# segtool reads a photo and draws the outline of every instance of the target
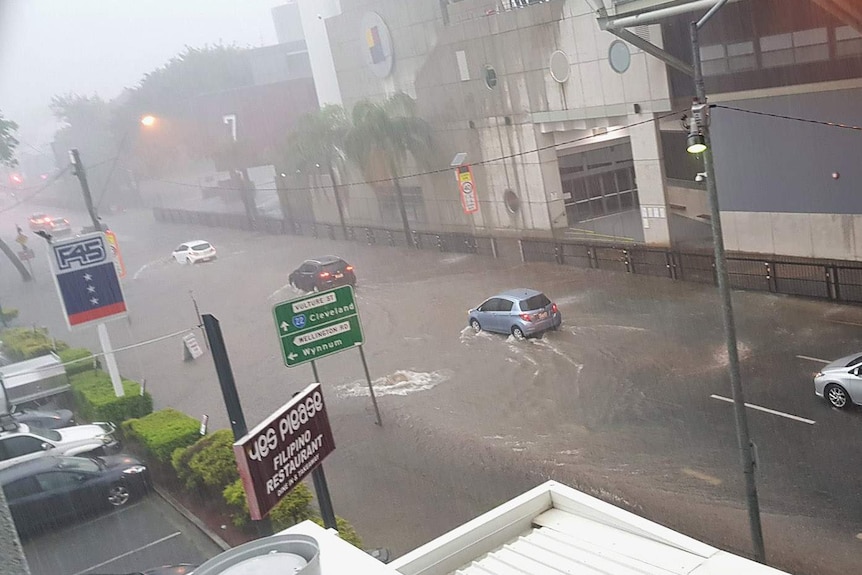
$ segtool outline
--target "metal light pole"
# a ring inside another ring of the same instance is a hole
[[[702,152],[710,207],[711,223],[718,290],[720,295],[728,359],[728,368],[732,392],[737,438],[744,474],[748,512],[754,556],[759,563],[766,562],[756,482],[753,446],[750,438],[743,390],[741,381],[736,332],[721,222],[716,180],[710,136],[707,100],[700,55],[698,31],[706,22],[725,2],[719,0],[699,21],[691,23],[690,28],[696,95],[695,106],[699,107],[699,114],[693,114],[691,121],[696,122],[701,131],[705,148]]]

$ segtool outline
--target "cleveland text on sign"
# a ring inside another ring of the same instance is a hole
[[[285,365],[291,367],[327,356],[363,343],[363,336],[352,286],[343,286],[334,289],[305,296],[277,304],[273,309],[274,317],[281,344]]]
[[[260,424],[233,444],[234,454],[246,494],[251,518],[257,520],[263,518],[287,493],[309,473],[321,464],[325,457],[335,449],[334,441],[319,383],[312,383]]]

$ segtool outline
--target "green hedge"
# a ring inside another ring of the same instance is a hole
[[[65,365],[66,372],[68,376],[90,371],[94,371],[98,368],[100,364],[98,360],[94,358],[92,352],[85,348],[70,348],[59,352],[57,354]]]
[[[2,321],[5,322],[11,321],[17,318],[19,314],[19,310],[16,308],[2,308],[0,311],[0,318],[2,318]]]
[[[146,392],[141,396],[141,387],[139,383],[126,379],[122,381],[125,394],[123,397],[116,397],[109,375],[101,371],[87,371],[70,376],[70,381],[78,412],[83,419],[91,421],[110,421],[118,424],[128,419],[144,417],[152,412],[152,396]]]
[[[143,446],[159,461],[170,464],[172,455],[176,449],[186,447],[196,442],[200,436],[199,431],[200,424],[196,419],[168,407],[139,419],[131,419],[122,423],[122,428],[127,439],[135,441]]]
[[[14,361],[21,361],[45,355],[53,351],[61,351],[67,349],[68,345],[60,340],[52,341],[45,329],[21,328],[4,329],[0,335],[4,349],[8,357]]]
[[[228,429],[222,429],[200,439],[191,446],[173,451],[171,462],[178,478],[191,490],[197,490],[203,487],[210,487],[217,493],[222,493],[225,488],[239,478],[232,446],[234,439],[232,431]]]

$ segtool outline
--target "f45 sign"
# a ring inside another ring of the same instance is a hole
[[[106,260],[107,256],[104,238],[100,236],[86,239],[63,245],[57,245],[54,250],[56,258],[58,270],[63,271],[81,267],[85,267],[97,264]]]

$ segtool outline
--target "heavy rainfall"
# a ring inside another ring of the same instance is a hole
[[[0,574],[69,575],[264,573],[432,575],[494,573],[747,573],[856,574],[862,549],[862,515],[856,433],[862,431],[862,167],[862,8],[856,0],[241,0],[117,3],[94,0],[0,0],[0,531]]]

